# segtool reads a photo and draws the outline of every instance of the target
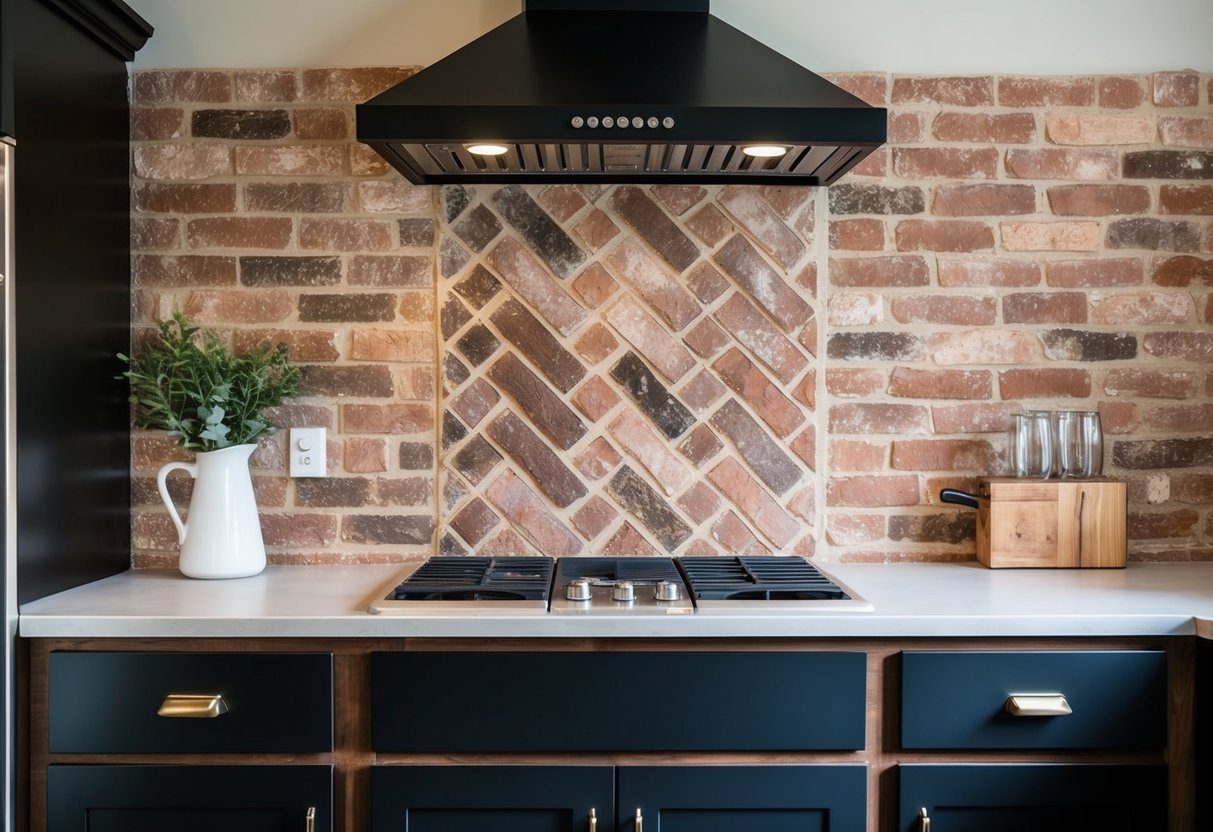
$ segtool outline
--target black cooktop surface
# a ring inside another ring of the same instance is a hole
[[[849,596],[836,584],[828,579],[804,558],[783,556],[710,556],[706,557],[680,557],[677,561],[694,598],[698,600],[848,600]]]
[[[399,585],[395,589],[391,598],[397,600],[547,600],[553,573],[554,559],[549,557],[511,556],[507,557],[434,557],[428,560]]]

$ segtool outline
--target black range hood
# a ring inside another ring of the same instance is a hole
[[[871,106],[708,13],[708,0],[526,0],[524,12],[440,61],[357,108],[357,135],[413,182],[420,184],[464,183],[655,182],[829,185],[886,141],[886,110]]]

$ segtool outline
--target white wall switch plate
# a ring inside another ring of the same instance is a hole
[[[326,428],[291,428],[290,432],[289,453],[289,472],[291,477],[325,477],[327,473],[326,466]]]

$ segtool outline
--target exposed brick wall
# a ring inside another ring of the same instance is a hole
[[[305,369],[307,396],[281,412],[280,423],[330,427],[329,479],[286,479],[281,435],[265,442],[253,461],[267,544],[274,562],[381,561],[441,551],[585,553],[797,551],[835,560],[960,559],[973,557],[973,514],[936,504],[939,487],[972,485],[977,473],[1005,471],[1009,418],[1024,407],[1099,408],[1108,434],[1107,470],[1130,481],[1131,554],[1144,559],[1213,558],[1213,113],[1210,77],[1189,73],[1083,78],[841,76],[836,80],[871,102],[890,107],[890,142],[833,188],[527,186],[432,189],[411,187],[353,138],[353,106],[410,70],[137,72],[134,79],[134,316],[141,327],[179,307],[247,348],[266,337],[285,340]],[[179,454],[162,436],[135,434],[135,565],[174,563],[175,535],[155,496],[154,470]]]

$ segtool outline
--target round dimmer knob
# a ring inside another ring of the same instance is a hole
[[[635,600],[635,592],[633,583],[630,581],[618,581],[613,588],[612,596],[615,601],[627,602],[631,602]]]
[[[660,601],[673,601],[680,600],[681,596],[681,590],[678,582],[667,580],[661,580],[656,584],[655,593],[656,599]]]
[[[587,601],[591,599],[591,589],[589,581],[585,579],[575,579],[567,585],[565,593],[568,600],[577,601]]]

